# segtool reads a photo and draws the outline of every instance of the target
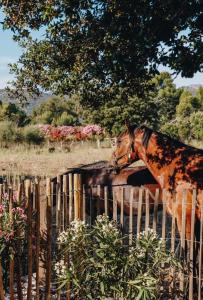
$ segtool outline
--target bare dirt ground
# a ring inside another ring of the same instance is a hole
[[[55,176],[60,173],[65,172],[69,168],[77,166],[81,164],[87,164],[92,163],[103,160],[109,160],[111,156],[113,149],[111,148],[103,148],[97,149],[96,147],[84,145],[76,145],[71,151],[66,153],[63,150],[57,149],[52,153],[49,152],[47,147],[42,148],[36,147],[15,146],[6,149],[4,148],[0,148],[0,175],[9,173],[18,175],[47,176]]]

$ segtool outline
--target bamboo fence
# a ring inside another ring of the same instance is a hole
[[[203,200],[201,206],[201,213],[199,235],[199,239],[195,239],[195,210],[197,198],[197,191],[193,190],[192,197],[191,230],[191,239],[185,240],[187,190],[183,192],[182,209],[182,224],[181,237],[178,233],[175,217],[175,201],[172,210],[172,217],[166,213],[166,191],[157,190],[153,196],[149,190],[139,187],[131,187],[129,203],[129,214],[125,215],[125,186],[119,187],[119,204],[113,187],[106,186],[84,186],[81,181],[81,175],[70,173],[66,175],[58,175],[56,180],[47,179],[42,181],[38,178],[26,179],[18,178],[6,180],[0,184],[0,204],[6,192],[9,196],[9,210],[11,214],[13,205],[12,195],[16,192],[18,203],[24,196],[26,203],[28,220],[27,221],[27,251],[24,258],[16,255],[10,260],[9,273],[9,283],[6,287],[3,278],[3,265],[0,258],[0,299],[5,300],[8,292],[10,299],[41,299],[41,293],[44,293],[45,299],[50,300],[54,291],[57,295],[57,299],[71,299],[70,285],[66,286],[66,290],[58,288],[53,270],[54,256],[56,245],[56,238],[58,234],[67,228],[72,220],[80,219],[92,224],[97,215],[104,213],[120,223],[122,230],[129,233],[129,241],[131,244],[133,235],[139,236],[140,232],[151,228],[158,233],[163,240],[165,247],[180,258],[188,268],[188,273],[182,271],[177,274],[170,270],[171,283],[170,288],[172,292],[178,284],[181,294],[170,299],[202,299],[202,269],[203,229]],[[194,246],[199,246],[199,255],[194,262]],[[132,210],[136,202],[136,213]],[[35,247],[33,247],[33,234],[35,238]],[[133,198],[135,189],[137,198]],[[26,276],[26,290],[24,286]],[[162,204],[159,200],[161,194]]]

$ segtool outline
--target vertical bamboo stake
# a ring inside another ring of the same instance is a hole
[[[69,179],[69,221],[70,223],[73,219],[73,177],[72,173],[69,173],[68,177]]]
[[[113,218],[117,223],[117,200],[115,196],[115,191],[113,187]]]
[[[56,193],[56,230],[57,234],[60,234],[61,232],[61,176],[59,175],[57,176]],[[61,290],[58,285],[57,288],[57,300],[60,300],[61,298]],[[60,251],[60,248],[59,249]]]
[[[68,223],[68,203],[67,194],[68,190],[67,175],[63,175],[63,212],[64,210],[63,215],[63,229],[64,231],[67,227]]]
[[[66,197],[65,198],[65,202],[63,203],[66,203],[64,207],[65,213],[65,228],[66,230],[69,224],[69,218],[68,203],[69,205],[68,196],[68,191],[69,193],[68,186],[68,177],[69,176],[65,175],[63,187]],[[66,289],[66,300],[70,300],[71,295],[70,292],[70,282],[68,282],[65,287]],[[65,257],[65,263],[68,267],[69,263],[69,257],[67,254]],[[60,299],[60,297],[57,298]]]
[[[46,236],[47,230],[47,223],[46,219],[47,205],[46,195],[43,194],[43,197],[40,197],[39,206],[40,204],[40,216],[39,214],[40,222],[40,253],[41,251],[39,262],[39,284],[45,286],[45,276],[46,278],[45,269],[45,263],[46,259],[45,254]],[[39,186],[40,188],[40,184],[39,182]],[[44,179],[43,181],[40,182],[44,182]]]
[[[146,232],[149,228],[149,191],[147,188],[145,191],[145,198],[146,210],[145,225],[145,230]]]
[[[46,295],[45,300],[51,300],[51,219],[52,215],[51,208],[51,182],[50,178],[47,178],[46,183],[46,190],[47,208],[47,250],[46,269]]]
[[[137,222],[137,236],[138,238],[141,230],[141,225],[142,211],[143,195],[143,188],[139,188],[139,192],[138,207]]]
[[[133,233],[133,202],[134,188],[131,188],[130,193],[130,207],[129,222],[129,244],[132,245]]]
[[[104,194],[105,208],[105,213],[107,217],[109,214],[109,208],[108,193],[108,188],[106,185],[104,188]]]
[[[0,184],[0,205],[2,203],[3,189],[3,184]]]
[[[198,287],[198,300],[200,300],[202,299],[201,295],[202,291],[201,285],[202,281],[202,258],[203,242],[203,191],[201,191],[201,201],[200,199],[201,207],[201,212],[200,229],[200,239],[199,256],[199,270]]]
[[[123,230],[124,222],[124,188],[122,187],[120,187],[120,199],[121,203],[120,218],[120,223]]]
[[[83,185],[83,198],[82,202],[83,206],[83,221],[87,222],[86,221],[86,194],[85,185]]]
[[[16,274],[17,288],[18,300],[23,300],[22,290],[21,277],[21,269],[22,263],[19,255],[20,251],[20,242],[18,239],[17,244],[17,249],[19,249],[19,253],[17,253],[16,254]],[[21,203],[21,193],[22,191],[20,183],[18,187],[17,198],[17,202],[19,206]],[[17,234],[20,234],[19,230]]]
[[[57,196],[56,204],[57,202],[56,209],[56,225],[60,233],[61,229],[61,192],[62,194],[61,185],[62,185],[61,182],[61,177],[59,174],[57,177],[57,193],[56,198]]]
[[[185,257],[185,239],[186,221],[186,213],[187,195],[187,190],[185,190],[183,191],[182,206],[182,217],[181,234],[181,257],[184,263]],[[185,271],[181,272],[180,283],[180,290],[183,294],[184,292],[184,272]]]
[[[165,250],[166,244],[166,191],[164,188],[162,191],[162,201],[163,205],[162,220],[162,234],[163,246]]]
[[[172,208],[172,220],[171,237],[171,251],[174,255],[175,249],[175,234],[176,228],[175,219],[176,203],[176,197],[177,197],[175,193],[173,197]],[[172,268],[171,273],[171,279],[172,279],[170,287],[170,291],[172,291],[174,287],[174,268]]]
[[[159,189],[156,189],[155,196],[154,206],[153,221],[153,230],[156,231],[157,223],[158,206],[159,193]]]
[[[3,283],[3,274],[2,269],[1,258],[0,261],[0,298],[1,300],[5,300],[5,293]]]
[[[5,300],[5,293],[3,283],[3,274],[2,269],[1,258],[0,260],[0,299]],[[0,204],[2,203],[3,187],[2,183],[1,185],[0,183]]]
[[[81,193],[81,178],[80,174],[74,174],[74,208],[75,220],[81,220],[82,216]]]
[[[195,209],[196,205],[197,191],[195,190],[193,190],[192,201],[191,222],[191,236],[190,241],[190,266],[189,271],[190,269],[189,280],[189,300],[193,300],[193,265],[195,262],[193,261],[194,257],[194,233],[195,215]]]
[[[96,199],[97,203],[96,202],[97,211],[97,215],[100,215],[101,211],[100,209],[101,197],[101,189],[100,185],[97,185],[97,195]]]
[[[31,299],[32,297],[32,258],[33,260],[32,251],[32,208],[31,189],[31,182],[30,180],[26,180],[25,183],[25,191],[26,201],[28,209],[28,279],[27,296],[27,300]]]
[[[10,300],[14,300],[14,257],[10,258],[9,275],[9,280],[10,296]],[[10,221],[12,224],[13,220],[13,216],[12,212],[13,204],[13,198],[12,191],[13,190],[9,189],[9,209]]]
[[[39,265],[40,247],[40,187],[39,183],[37,179],[35,179],[35,199],[36,211],[37,215],[36,216],[36,291],[35,300],[40,300],[39,285]]]

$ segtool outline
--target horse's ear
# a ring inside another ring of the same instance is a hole
[[[129,132],[130,127],[130,123],[129,120],[125,120],[125,126]]]

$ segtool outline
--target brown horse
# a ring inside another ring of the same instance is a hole
[[[201,215],[202,193],[199,191],[203,189],[203,151],[184,144],[165,135],[154,131],[144,126],[138,126],[140,127],[135,126],[128,126],[127,130],[120,135],[117,140],[117,147],[112,156],[112,164],[116,167],[124,167],[140,159],[144,162],[147,167],[162,188],[167,190],[166,206],[169,213],[172,214],[174,211],[177,222],[179,232],[181,232],[182,220],[183,194],[183,190],[187,189],[186,212],[186,238],[190,241],[191,231],[192,192],[192,189],[198,189],[197,202],[195,210],[196,219],[199,220]],[[171,210],[174,202],[175,209]],[[174,196],[174,190],[176,193],[176,199]]]
[[[120,207],[121,201],[121,187],[123,187],[124,193],[124,214],[129,215],[131,189],[134,188],[132,198],[133,196],[133,214],[137,215],[138,208],[138,204],[139,190],[136,188],[142,187],[144,191],[148,190],[149,194],[149,200],[150,208],[154,207],[154,202],[156,189],[160,189],[159,185],[150,172],[146,167],[142,167],[137,167],[124,169],[117,173],[113,168],[106,167],[102,168],[94,168],[90,169],[82,170],[82,183],[85,187],[86,191],[86,199],[91,199],[92,210],[96,211],[96,202],[99,201],[100,213],[104,213],[104,187],[107,186],[110,199],[114,198],[117,203],[118,207]],[[161,192],[158,199],[158,205],[161,201]],[[99,196],[96,186],[100,185]],[[145,197],[143,200],[143,207],[142,211],[143,213],[145,208],[144,203]],[[112,208],[110,205],[110,212]]]
[[[157,188],[161,188],[150,172],[146,167],[141,167],[127,168],[120,171],[119,173],[115,172],[115,169],[109,166],[109,163],[105,161],[100,162],[88,165],[83,165],[72,169],[64,174],[63,175],[70,173],[77,173],[81,174],[82,182],[85,188],[86,199],[87,209],[88,214],[91,206],[92,212],[96,213],[98,206],[98,200],[99,202],[99,209],[100,213],[104,213],[104,187],[107,186],[109,194],[109,199],[112,199],[113,193],[119,208],[121,199],[120,198],[120,188],[123,187],[124,191],[124,214],[129,215],[130,198],[131,188],[134,187],[143,187],[143,189],[149,191],[149,202],[151,207],[155,206],[154,205],[154,196]],[[133,196],[133,214],[136,215],[138,207],[138,189],[134,189]],[[161,200],[161,193],[159,196],[158,202],[159,204]],[[56,183],[57,179],[56,177],[51,180]],[[97,186],[100,186],[99,195],[98,194]],[[144,198],[142,203],[144,204]],[[144,205],[143,206],[143,212],[144,210]],[[55,204],[55,198],[54,201]]]

